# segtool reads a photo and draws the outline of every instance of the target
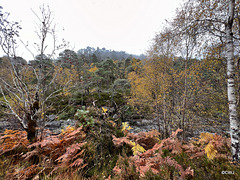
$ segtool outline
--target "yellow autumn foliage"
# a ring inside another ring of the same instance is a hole
[[[64,68],[59,66],[55,66],[55,72],[54,77],[56,74],[56,83],[62,86],[67,86],[65,85],[71,86],[75,85],[74,84],[78,79],[78,73],[76,69],[75,69],[73,65],[72,65],[70,69],[68,68]]]
[[[75,130],[75,128],[70,126],[71,125],[67,126],[65,130],[63,128],[61,131],[62,136],[63,134],[70,133]]]
[[[94,67],[89,69],[88,71],[93,73],[97,71],[98,69],[95,65]]]
[[[123,122],[122,125],[122,129],[120,130],[124,132],[132,129],[133,128],[129,126],[128,122]]]
[[[64,89],[62,94],[63,96],[67,96],[71,95],[71,94],[68,89]]]
[[[102,108],[102,112],[105,113],[107,112],[107,109],[103,107]]]
[[[205,148],[205,154],[207,154],[208,159],[212,160],[213,159],[216,157],[217,153],[217,151],[211,142],[210,143],[209,142]]]
[[[214,139],[214,135],[210,133],[201,133],[200,136],[199,142],[201,143],[202,142],[207,143],[212,140]]]
[[[205,133],[201,133],[200,135],[200,139],[198,140],[197,144],[202,144],[200,145],[207,144],[204,149],[205,149],[205,153],[207,156],[207,158],[211,160],[215,158],[217,154],[218,153],[216,144],[218,144],[218,146],[222,146],[223,144],[222,145],[222,140],[221,136],[216,135],[218,134]]]
[[[137,144],[134,142],[130,141],[130,143],[133,147],[132,148],[133,155],[138,155],[136,154],[140,152],[141,153],[142,153],[146,151],[141,145]]]

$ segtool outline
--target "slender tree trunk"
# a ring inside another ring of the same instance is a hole
[[[184,90],[183,103],[182,118],[182,119],[181,127],[183,131],[182,136],[184,141],[185,139],[185,118],[186,120],[185,115],[186,115],[185,113],[186,109],[187,93],[187,66],[188,56],[188,52],[185,60],[184,63],[185,68],[183,69],[185,69],[184,72],[185,70],[184,75]],[[188,51],[188,46],[187,48],[187,53]]]
[[[164,89],[163,103],[163,118],[164,128],[163,126],[164,130],[164,138],[166,138],[168,134],[167,125],[166,110],[166,94]]]
[[[234,63],[234,56],[233,35],[232,28],[234,16],[235,2],[235,0],[229,0],[228,23],[227,21],[226,26],[226,48],[227,68],[227,76],[228,80],[227,84],[228,94],[229,114],[230,124],[230,134],[232,147],[232,151],[233,161],[239,161],[240,147],[239,143],[240,139],[240,137],[239,139],[240,133],[239,129],[240,125],[237,113],[237,104],[235,90],[235,83],[234,78],[235,74]]]
[[[158,105],[158,102],[156,97],[156,108],[155,110],[157,114],[158,131],[161,132],[161,124],[160,124],[160,117],[159,117],[159,105]],[[157,96],[156,96],[157,97]]]
[[[167,90],[166,85],[166,80],[165,82],[166,74],[166,63],[164,66],[163,82],[163,118],[164,128],[163,126],[164,130],[164,138],[166,138],[168,134],[167,125],[166,109],[166,88]]]

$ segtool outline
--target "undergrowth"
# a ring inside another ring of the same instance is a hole
[[[240,174],[239,165],[231,164],[230,140],[221,136],[208,133],[202,133],[199,138],[195,138],[188,142],[180,141],[177,136],[183,130],[179,129],[172,133],[170,137],[165,139],[159,139],[160,135],[158,131],[142,132],[136,134],[127,132],[132,128],[128,124],[124,123],[121,128],[113,121],[109,117],[102,120],[94,120],[94,124],[77,127],[68,127],[58,135],[52,135],[51,132],[46,130],[44,138],[34,143],[30,144],[25,131],[6,130],[0,138],[0,179],[50,179],[134,179],[232,179],[240,179]],[[227,171],[231,171],[235,174],[221,174]]]

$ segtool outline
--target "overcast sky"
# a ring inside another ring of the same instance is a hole
[[[159,31],[163,25],[166,19],[171,19],[174,15],[176,9],[180,4],[180,0],[1,0],[1,6],[3,7],[3,11],[11,13],[10,18],[12,20],[20,22],[23,29],[21,31],[21,38],[24,42],[28,42],[30,45],[37,41],[35,31],[36,26],[34,22],[36,22],[36,18],[32,11],[32,10],[39,14],[39,6],[43,4],[49,5],[54,15],[54,21],[57,25],[58,39],[64,39],[70,42],[70,48],[76,51],[87,46],[111,49],[111,50],[124,51],[131,54],[141,54],[146,52],[155,33]],[[19,56],[22,56],[27,59],[30,58],[28,53],[25,49],[19,48],[17,52]]]

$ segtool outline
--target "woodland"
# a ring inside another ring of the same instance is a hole
[[[100,48],[87,47],[76,52],[70,49],[66,41],[59,42],[50,8],[46,6],[41,6],[38,12],[34,12],[39,24],[36,34],[39,38],[39,42],[33,43],[36,53],[31,51],[28,44],[23,43],[20,36],[21,26],[18,22],[8,21],[9,14],[0,7],[0,38],[1,48],[5,55],[0,58],[0,123],[5,120],[11,122],[13,128],[0,128],[0,179],[8,180],[19,179],[23,180],[32,179],[121,179],[125,180],[146,179],[240,179],[240,129],[239,115],[240,91],[240,58],[239,54],[240,30],[240,0],[184,0],[173,19],[167,21],[163,29],[155,35],[146,55],[132,55],[122,51],[117,51]],[[58,132],[45,127],[50,121],[59,122],[73,120],[75,125],[61,126]],[[26,60],[16,55],[16,49],[19,43],[23,44],[28,52],[32,52],[33,58]],[[155,124],[155,128],[148,131],[141,127],[136,130],[136,123],[147,121]],[[48,38],[52,40],[52,46],[49,45]],[[45,53],[51,47],[51,53]]]

